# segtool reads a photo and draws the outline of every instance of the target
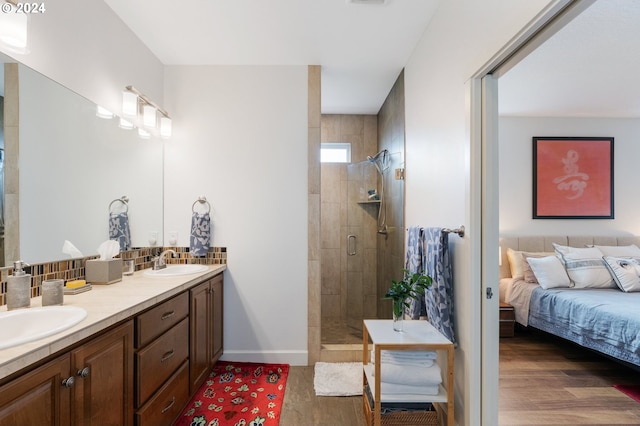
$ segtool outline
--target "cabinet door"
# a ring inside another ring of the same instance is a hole
[[[72,361],[73,371],[76,377],[73,393],[74,403],[73,417],[76,425],[131,425],[133,421],[133,321],[127,322],[84,344],[79,348],[72,351]]]
[[[63,380],[70,378],[70,355],[66,354],[0,387],[0,425],[70,425],[70,411],[71,389],[63,385]],[[72,381],[66,382],[71,385]]]
[[[211,319],[212,323],[211,327],[212,327],[211,339],[210,365],[213,366],[223,353],[223,275],[219,274],[211,280],[211,297],[212,315]]]
[[[209,371],[210,363],[209,337],[210,333],[210,281],[206,281],[190,290],[191,305],[190,306],[190,394],[194,393],[205,379]]]

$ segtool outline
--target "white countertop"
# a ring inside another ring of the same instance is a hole
[[[81,307],[87,310],[87,317],[76,325],[60,333],[18,346],[0,350],[0,380],[26,367],[66,348],[92,335],[134,315],[179,293],[206,279],[214,276],[226,270],[226,265],[209,265],[208,271],[190,275],[159,277],[146,276],[143,271],[137,271],[131,276],[124,276],[122,281],[109,285],[93,285],[92,290],[75,295],[64,295],[64,304]],[[41,306],[41,297],[31,299],[31,307]],[[6,311],[6,305],[0,308],[0,312]]]

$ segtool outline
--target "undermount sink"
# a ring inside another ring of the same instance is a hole
[[[27,308],[8,311],[0,313],[0,349],[4,349],[37,340],[60,332],[72,327],[86,318],[87,314],[86,310],[80,307],[79,306],[54,306]]]
[[[167,265],[165,269],[155,270],[149,269],[145,271],[145,275],[154,276],[176,276],[193,274],[203,272],[209,268],[205,265],[193,264],[181,264],[179,265]]]

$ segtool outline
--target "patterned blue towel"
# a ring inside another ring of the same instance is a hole
[[[425,272],[433,279],[431,287],[426,291],[425,298],[428,321],[448,339],[457,346],[454,334],[453,323],[454,308],[452,263],[450,259],[448,238],[449,233],[438,227],[424,228],[425,244],[424,250],[425,260]]]
[[[129,223],[127,212],[122,212],[120,213],[110,213],[109,220],[109,239],[112,240],[118,241],[120,246],[120,251],[130,250],[131,242]]]
[[[200,214],[194,212],[192,216],[190,243],[190,252],[192,256],[205,256],[209,249],[211,238],[211,226],[209,213]]]

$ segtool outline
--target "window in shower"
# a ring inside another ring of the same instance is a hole
[[[351,163],[351,143],[335,142],[331,143],[321,143],[321,157],[320,159],[321,163]]]

